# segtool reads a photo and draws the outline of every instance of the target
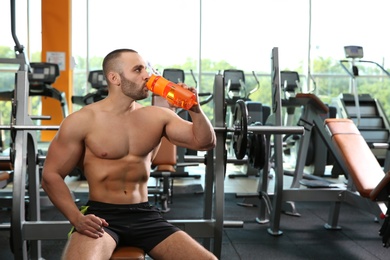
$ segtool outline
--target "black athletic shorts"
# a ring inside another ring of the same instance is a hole
[[[141,248],[147,253],[148,253],[159,243],[172,234],[179,230],[177,227],[169,223],[163,218],[159,209],[151,205],[147,202],[136,204],[111,204],[93,201],[88,201],[86,205],[81,211],[85,214],[93,214],[108,221],[109,226],[104,228],[105,232],[112,236],[118,246],[133,246]]]

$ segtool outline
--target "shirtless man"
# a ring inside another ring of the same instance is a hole
[[[51,143],[45,161],[42,178],[42,186],[54,204],[73,225],[75,230],[70,237],[63,255],[63,259],[109,259],[116,246],[126,244],[143,248],[148,255],[155,259],[215,259],[215,256],[184,232],[165,221],[158,210],[148,204],[147,182],[150,174],[151,162],[158,149],[163,136],[167,137],[173,144],[195,150],[210,150],[216,145],[216,139],[212,125],[198,105],[193,106],[189,112],[193,122],[184,121],[169,109],[153,106],[143,107],[135,101],[149,97],[149,92],[145,85],[149,77],[144,60],[135,50],[121,49],[108,53],[103,62],[103,69],[108,85],[109,95],[103,100],[89,105],[70,115],[63,121],[57,134]],[[64,179],[76,166],[82,167],[89,186],[89,200],[86,212],[81,212],[74,202]],[[189,88],[195,93],[195,89]]]

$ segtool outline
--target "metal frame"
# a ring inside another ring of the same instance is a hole
[[[301,106],[305,104],[305,109],[301,118],[301,124],[305,129],[305,133],[301,139],[298,152],[297,161],[292,184],[290,188],[283,188],[283,167],[281,161],[282,151],[282,147],[278,137],[276,136],[274,148],[275,158],[275,184],[274,193],[268,193],[268,172],[264,171],[259,182],[258,191],[262,198],[259,209],[259,214],[257,220],[258,223],[269,223],[268,233],[277,236],[283,234],[280,228],[280,222],[282,210],[288,205],[294,210],[294,202],[288,204],[285,202],[298,201],[326,201],[331,202],[328,218],[328,222],[324,226],[328,229],[341,229],[338,225],[338,219],[340,211],[341,202],[345,202],[365,210],[377,216],[381,213],[386,213],[386,205],[382,202],[373,202],[359,195],[355,190],[352,182],[350,180],[347,188],[301,189],[299,182],[302,178],[310,139],[313,128],[315,128],[331,153],[333,154],[338,165],[345,174],[349,172],[338,151],[333,145],[330,137],[323,126],[323,121],[319,116],[319,112],[323,113],[310,98],[304,98],[296,102]],[[281,125],[280,96],[280,81],[278,77],[278,55],[277,48],[273,50],[272,58],[273,62],[273,88],[272,93],[273,111],[275,115],[275,125]]]
[[[15,154],[12,199],[12,211],[11,228],[13,251],[15,259],[27,259],[27,242],[24,235],[30,232],[28,226],[25,225],[26,221],[25,202],[25,192],[26,178],[27,174],[29,186],[28,193],[30,200],[28,214],[30,221],[40,221],[40,205],[39,182],[39,170],[36,161],[37,150],[36,139],[36,133],[31,130],[18,130],[16,134],[14,142],[14,150]],[[22,66],[16,74],[15,101],[15,107],[16,111],[14,119],[15,125],[32,126],[33,124],[31,118],[28,117],[28,106],[27,108],[29,94],[28,73],[26,65]],[[38,239],[30,242],[30,253],[32,257],[41,258],[41,243]]]

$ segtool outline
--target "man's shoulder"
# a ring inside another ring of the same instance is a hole
[[[62,125],[70,125],[68,126],[77,125],[89,124],[87,123],[94,119],[94,110],[90,109],[86,107],[83,107],[83,108],[70,114],[63,120]]]
[[[86,117],[90,117],[94,114],[94,110],[89,107],[93,104],[86,106],[82,108],[79,110],[75,111],[68,116],[70,118],[74,118],[74,119]]]
[[[154,112],[163,111],[172,111],[172,109],[165,107],[156,106],[152,105],[148,105],[150,106],[143,106],[137,107],[137,110],[150,111],[156,111]]]
[[[137,120],[147,121],[150,120],[157,122],[161,122],[162,121],[166,122],[176,117],[176,116],[175,112],[168,108],[156,106],[145,106],[135,110],[134,118],[137,118]]]
[[[169,117],[175,117],[176,113],[172,108],[157,106],[152,105],[144,108],[148,108],[148,113],[152,113],[156,115],[161,117],[161,116],[165,115]]]

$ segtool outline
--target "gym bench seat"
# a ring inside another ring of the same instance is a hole
[[[359,192],[362,197],[369,198],[372,200],[377,200],[377,196],[383,189],[387,187],[390,181],[390,173],[385,174],[382,168],[352,120],[348,119],[325,119],[325,125],[329,132],[336,147],[345,161],[349,176],[352,179],[357,191]]]
[[[10,178],[10,174],[7,172],[0,172],[0,189],[1,189],[7,186],[8,182]]]
[[[117,247],[114,251],[110,259],[111,260],[144,260],[145,258],[145,254],[143,250],[139,248],[135,247],[128,247],[125,246],[121,247]]]
[[[386,173],[385,176],[375,188],[371,191],[370,195],[370,199],[374,201],[384,201],[389,199],[390,189],[390,184],[389,186],[390,180],[390,171]]]
[[[329,132],[337,150],[338,149],[348,171],[348,177],[352,179],[357,191],[359,192],[360,196],[371,200],[378,203],[385,203],[387,209],[383,209],[387,212],[382,212],[380,217],[384,219],[382,226],[379,231],[379,234],[382,238],[383,247],[390,248],[390,171],[385,174],[382,169],[382,168],[369,147],[352,120],[348,119],[326,119],[325,124],[326,128]]]

